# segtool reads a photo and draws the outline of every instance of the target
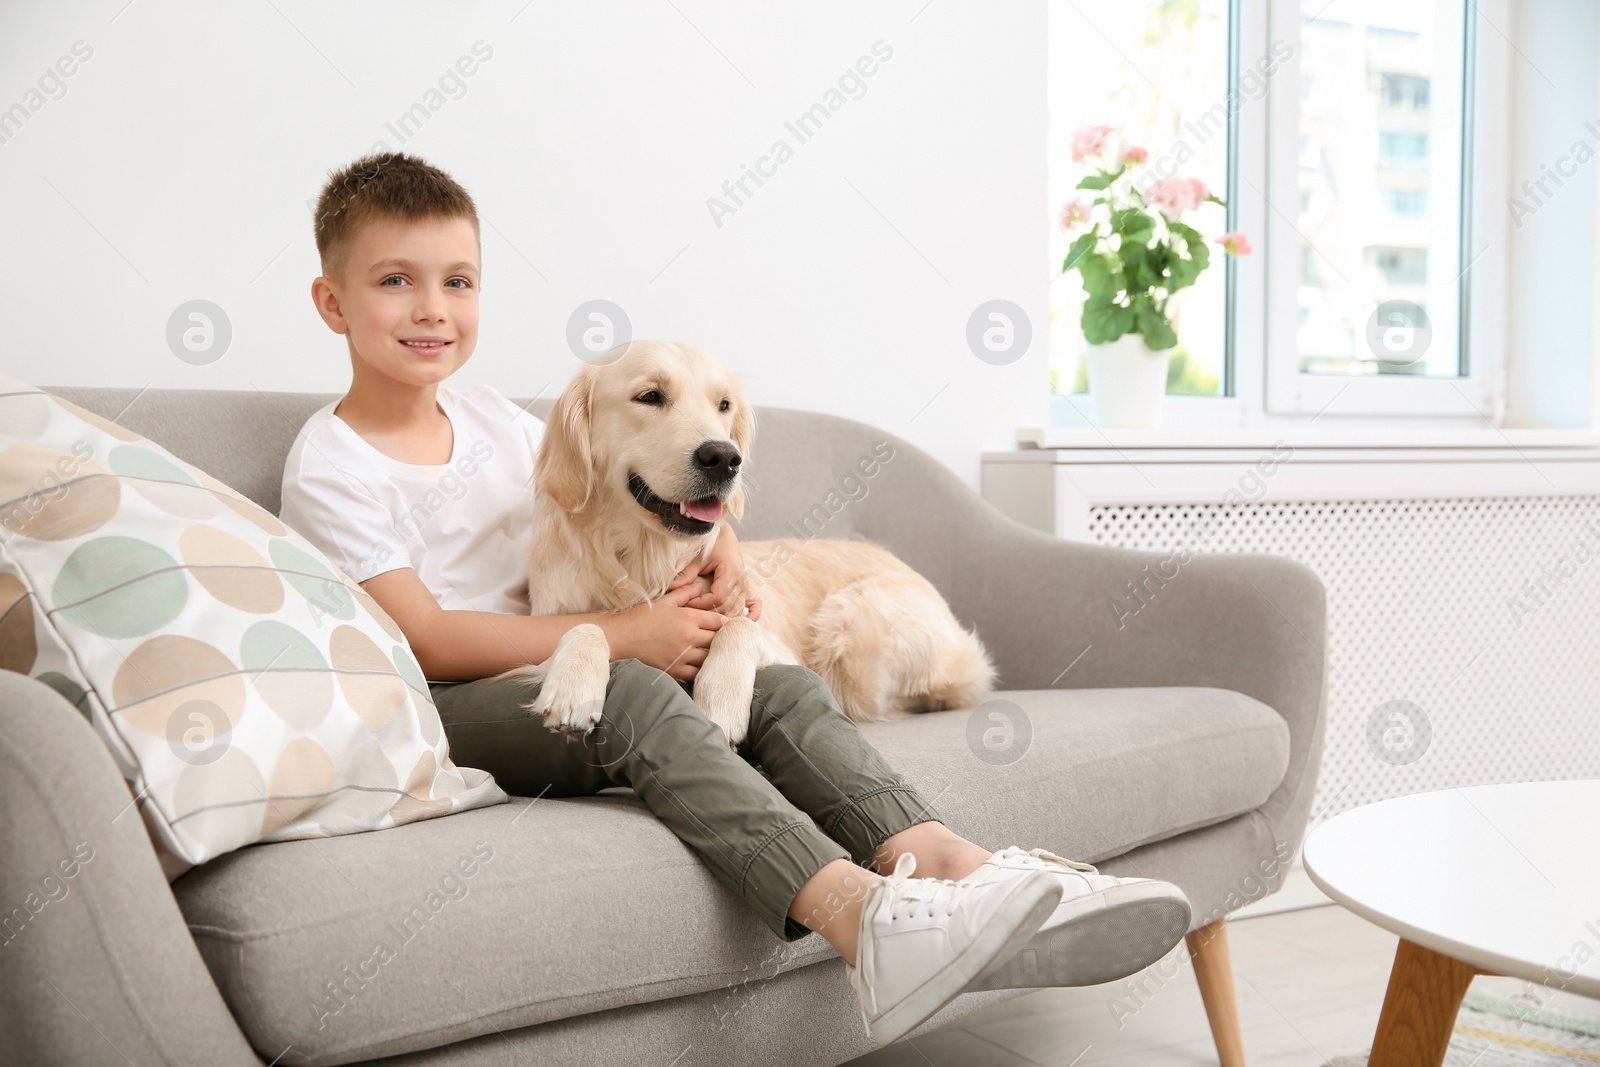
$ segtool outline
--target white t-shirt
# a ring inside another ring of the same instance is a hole
[[[422,465],[401,462],[379,451],[334,412],[336,400],[308,418],[287,455],[283,477],[280,519],[305,537],[357,583],[396,568],[411,567],[444,608],[525,614],[529,612],[526,557],[532,534],[532,479],[543,423],[486,385],[457,390],[440,384],[436,396],[455,433],[450,463]]]

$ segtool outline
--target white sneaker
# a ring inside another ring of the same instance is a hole
[[[1001,959],[970,985],[971,990],[1092,985],[1127,977],[1160,959],[1187,933],[1192,907],[1181,889],[1167,881],[1102,875],[1090,864],[1068,860],[1038,848],[1027,852],[1014,846],[997,852],[958,884],[989,885],[1047,872],[1064,892],[1053,914],[1015,955]]]
[[[1060,881],[1041,871],[1018,872],[981,884],[963,884],[947,880],[911,877],[916,858],[902,852],[891,875],[872,884],[864,903],[859,934],[857,967],[847,964],[847,974],[858,996],[869,1033],[881,1046],[892,1043],[919,1025],[964,990],[987,967],[1014,954],[1050,916],[1061,898]]]

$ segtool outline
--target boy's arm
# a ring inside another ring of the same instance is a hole
[[[563,634],[578,624],[595,622],[606,636],[612,660],[636,658],[680,680],[693,679],[722,617],[710,611],[681,610],[693,591],[687,589],[621,612],[531,616],[441,608],[433,594],[410,567],[389,570],[360,583],[402,630],[428,681],[467,681],[491,677],[509,669],[549,659]]]
[[[710,573],[714,576],[709,590],[689,602],[690,606],[715,611],[730,617],[746,614],[753,620],[760,620],[761,601],[751,588],[737,539],[730,525],[723,522],[704,562],[698,564],[692,561],[669,583],[668,590],[674,590],[693,581],[701,574]]]

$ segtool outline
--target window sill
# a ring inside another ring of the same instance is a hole
[[[1600,432],[1584,429],[1503,428],[1490,425],[1484,418],[1399,417],[1271,416],[1247,412],[1239,398],[1167,396],[1162,426],[1149,429],[1104,428],[1094,425],[1094,405],[1088,394],[1050,395],[1050,427],[1020,427],[1015,431],[1018,449],[1166,449],[1269,448],[1280,441],[1297,448],[1380,449],[1600,449]]]

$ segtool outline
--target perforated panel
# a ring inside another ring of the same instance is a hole
[[[1311,810],[1315,821],[1362,804],[1413,792],[1477,784],[1600,776],[1600,496],[1542,498],[1131,506],[1091,507],[1088,537],[1099,543],[1167,551],[1185,540],[1208,551],[1277,553],[1315,568],[1328,590],[1329,722],[1321,774]]]

